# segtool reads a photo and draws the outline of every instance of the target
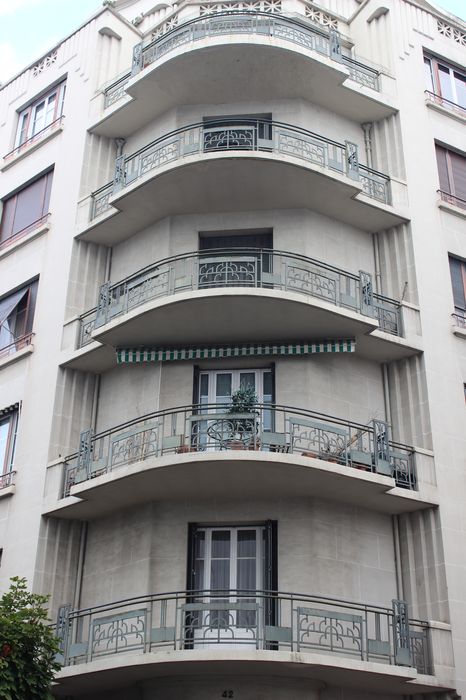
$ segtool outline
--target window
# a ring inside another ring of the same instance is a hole
[[[456,152],[436,144],[436,153],[439,177],[440,189],[440,193],[443,199],[453,204],[462,208],[466,208],[466,157]]]
[[[460,107],[466,110],[466,75],[457,68],[435,58],[430,56],[425,56],[424,61],[427,87],[428,91],[452,104]]]
[[[36,100],[19,113],[18,124],[15,142],[15,149],[19,147],[43,131],[61,117],[63,113],[63,108],[66,86],[66,82],[62,82],[47,93]]]
[[[0,299],[0,357],[17,351],[29,343],[31,336],[34,314],[38,282],[37,280]]]
[[[3,201],[3,206],[0,227],[0,246],[6,242],[20,237],[39,225],[44,221],[49,211],[49,205],[53,174],[51,170]]]
[[[466,317],[466,262],[460,259],[450,256],[449,259],[451,279],[455,310],[455,314],[461,319]]]
[[[18,418],[19,406],[15,405],[0,411],[0,488],[7,486],[11,484],[11,474],[13,467],[16,438]]]

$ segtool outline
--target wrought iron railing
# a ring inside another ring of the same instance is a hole
[[[41,217],[27,226],[0,242],[0,252],[6,248],[22,238],[33,231],[42,227],[46,224],[50,216],[50,213],[47,213]]]
[[[182,46],[212,37],[248,34],[274,38],[329,57],[348,68],[351,78],[360,84],[377,91],[379,90],[379,71],[366,63],[346,55],[342,51],[339,32],[335,28],[321,29],[302,20],[277,13],[243,10],[238,11],[230,10],[196,17],[173,27],[168,31],[156,37],[145,46],[141,42],[134,47],[132,69],[104,90],[104,107],[109,107],[124,95],[126,85],[132,76],[166,55]]]
[[[427,90],[426,89],[425,94],[427,99],[431,102],[439,105],[444,107],[449,110],[457,113],[466,118],[466,108],[459,104],[447,99],[442,96]]]
[[[466,311],[462,312],[457,311],[454,313],[452,313],[452,318],[455,326],[462,328],[466,328]]]
[[[30,345],[33,339],[34,333],[29,333],[13,339],[12,342],[7,345],[0,346],[0,359],[2,359],[6,356],[13,354],[22,349]]]
[[[463,199],[445,191],[437,190],[437,194],[438,194],[441,200],[458,207],[466,210],[466,200]]]
[[[219,249],[182,254],[162,260],[113,285],[106,283],[100,289],[97,307],[83,315],[80,320],[79,348],[91,342],[93,330],[151,300],[188,291],[228,287],[277,289],[282,291],[299,293],[378,319],[381,330],[397,336],[402,335],[401,308],[398,302],[374,293],[371,273],[362,272],[357,276],[330,265],[296,254],[273,250],[244,249]]]
[[[29,138],[4,156],[5,161],[11,160],[22,152],[28,150],[34,143],[39,142],[58,129],[63,123],[64,119],[64,115],[62,115]]]
[[[428,623],[408,618],[408,605],[403,601],[393,599],[391,608],[306,594],[249,590],[210,591],[206,590],[147,595],[80,610],[72,610],[70,605],[60,608],[56,630],[61,642],[61,661],[64,666],[83,664],[117,654],[174,650],[263,650],[319,653],[368,662],[414,667],[422,674],[432,674]]]
[[[9,471],[2,474],[0,474],[0,490],[6,488],[15,484],[16,471]]]
[[[111,196],[147,174],[190,156],[200,156],[221,151],[243,151],[264,152],[284,156],[291,156],[301,160],[344,175],[360,184],[364,193],[370,197],[385,204],[390,202],[390,178],[386,175],[360,164],[357,145],[347,141],[343,144],[298,127],[281,122],[256,119],[228,119],[228,123],[222,120],[197,123],[173,131],[157,139],[130,156],[120,156],[116,159],[114,180],[92,194],[91,220],[110,209],[109,200]]]
[[[324,460],[348,467],[392,477],[395,485],[410,489],[418,489],[413,448],[391,441],[389,425],[383,421],[374,419],[366,426],[310,410],[266,403],[258,404],[248,413],[231,413],[231,406],[224,404],[205,404],[185,406],[154,412],[94,435],[92,429],[81,433],[78,452],[65,459],[63,496],[67,496],[72,486],[128,465],[169,454],[244,450],[292,454]]]

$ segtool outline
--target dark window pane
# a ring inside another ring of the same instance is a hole
[[[466,158],[454,152],[449,152],[449,154],[453,184],[453,194],[460,199],[466,200]]]
[[[454,75],[454,79],[456,91],[456,96],[457,104],[466,109],[466,77],[460,74],[455,72]]]
[[[466,309],[466,298],[463,277],[463,267],[465,267],[464,263],[460,260],[450,257],[450,269],[452,284],[452,288],[454,300],[454,304],[457,309],[464,310]]]
[[[237,557],[256,557],[256,530],[239,530],[237,534]]]
[[[230,557],[230,533],[229,529],[224,531],[212,531],[212,557]]]

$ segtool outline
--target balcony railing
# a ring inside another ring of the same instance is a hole
[[[0,474],[0,490],[6,488],[15,484],[16,471],[9,471],[2,474]]]
[[[458,312],[452,313],[452,317],[454,325],[455,326],[464,329],[466,329],[466,312],[460,312],[456,311]]]
[[[450,193],[441,190],[437,190],[437,194],[438,194],[441,200],[459,208],[466,209],[466,200],[465,200]]]
[[[324,460],[348,467],[392,477],[396,485],[409,489],[417,489],[417,481],[413,448],[391,441],[389,425],[383,421],[373,419],[370,425],[363,425],[308,410],[272,404],[257,404],[250,413],[231,414],[231,405],[203,404],[175,408],[146,415],[95,435],[90,429],[81,433],[79,451],[65,460],[63,497],[67,496],[74,485],[113,471],[123,466],[169,454],[244,450],[293,454]]]
[[[404,601],[393,600],[391,608],[305,594],[248,590],[228,590],[224,591],[191,591],[149,595],[79,610],[72,610],[70,606],[61,606],[56,627],[61,643],[61,658],[63,666],[78,665],[118,654],[187,650],[260,650],[319,653],[366,662],[414,667],[422,674],[432,673],[428,623],[408,618],[408,606]]]
[[[0,360],[7,356],[11,355],[24,348],[31,344],[33,339],[34,333],[30,333],[23,335],[16,338],[10,343],[6,345],[0,347]]]
[[[145,46],[141,43],[134,47],[132,69],[108,87],[104,92],[104,107],[109,107],[121,98],[126,93],[125,88],[131,77],[167,54],[187,44],[204,40],[211,37],[238,35],[256,35],[262,37],[272,37],[331,58],[348,68],[352,79],[364,86],[379,91],[379,71],[365,63],[343,54],[339,32],[332,28],[327,31],[300,20],[275,13],[244,11],[236,11],[219,12],[211,15],[196,17],[172,28]]]
[[[219,249],[184,254],[165,259],[113,285],[106,283],[100,289],[97,308],[87,312],[80,318],[79,348],[91,342],[93,330],[153,299],[189,291],[229,287],[272,289],[302,294],[378,319],[382,331],[400,336],[402,332],[400,303],[373,293],[372,275],[362,272],[357,276],[321,262],[299,255],[280,251],[245,248],[241,249]]]
[[[50,213],[46,213],[46,214],[30,224],[19,231],[1,241],[0,242],[0,252],[35,230],[42,229],[47,223],[50,217]]]
[[[459,104],[451,101],[441,96],[430,91],[426,90],[425,93],[426,97],[431,103],[439,105],[443,107],[464,117],[466,117],[466,108]]]
[[[252,119],[228,119],[228,125],[224,120],[197,123],[178,129],[160,137],[130,156],[119,156],[116,161],[114,180],[92,194],[91,220],[110,209],[109,200],[111,196],[149,173],[187,157],[223,151],[247,151],[270,153],[283,156],[290,156],[344,175],[360,183],[365,194],[374,199],[385,204],[390,203],[390,178],[359,163],[357,145],[347,141],[343,144],[298,127],[275,121]]]
[[[35,143],[39,143],[45,139],[50,134],[56,131],[63,124],[64,118],[64,114],[36,133],[4,156],[4,161],[9,161],[13,159],[21,153],[30,149]]]

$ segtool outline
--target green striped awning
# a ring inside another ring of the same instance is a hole
[[[123,364],[172,361],[212,359],[242,357],[252,357],[276,355],[281,356],[332,353],[342,353],[355,352],[355,339],[338,339],[311,343],[277,344],[248,344],[231,346],[211,347],[165,348],[138,348],[134,349],[122,348],[117,350],[117,364]]]

